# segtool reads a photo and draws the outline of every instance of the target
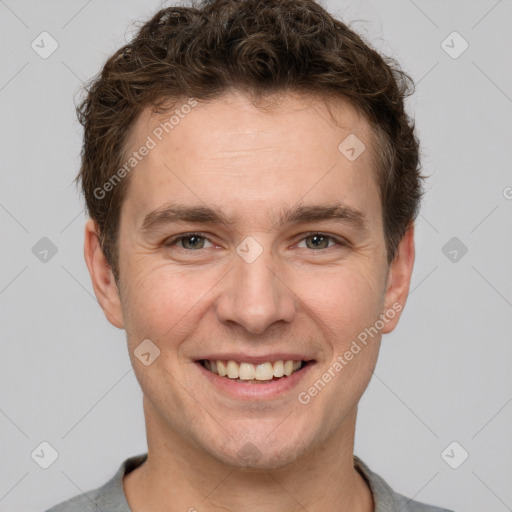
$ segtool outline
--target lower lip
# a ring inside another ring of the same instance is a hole
[[[289,392],[300,384],[315,363],[310,362],[300,370],[293,373],[287,377],[285,376],[267,383],[258,383],[256,382],[246,383],[233,380],[226,377],[222,377],[204,368],[200,362],[195,362],[202,374],[218,389],[233,398],[251,400],[271,399],[276,398]]]

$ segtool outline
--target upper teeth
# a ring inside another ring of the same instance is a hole
[[[256,365],[244,362],[240,363],[235,361],[205,360],[204,365],[207,369],[218,375],[232,379],[251,380],[270,380],[274,377],[288,376],[301,367],[302,361],[297,361],[289,360],[285,361],[281,360],[273,362],[266,362]]]

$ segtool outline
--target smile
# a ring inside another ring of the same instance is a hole
[[[205,354],[193,362],[200,373],[212,387],[211,389],[231,399],[248,401],[261,400],[291,399],[293,391],[306,386],[305,381],[309,380],[308,375],[318,362],[305,354],[278,353],[268,354],[230,353]]]
[[[256,364],[245,362],[214,360],[201,360],[200,362],[203,367],[214,374],[239,382],[254,383],[266,383],[286,377],[290,376],[294,373],[300,371],[307,363],[306,361],[292,360],[279,360],[272,362],[269,361]]]

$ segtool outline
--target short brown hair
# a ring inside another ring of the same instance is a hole
[[[188,97],[209,102],[232,89],[250,92],[254,97],[289,92],[310,93],[328,98],[341,97],[349,101],[370,123],[376,142],[373,152],[379,156],[377,166],[388,262],[392,261],[399,243],[411,222],[416,218],[422,194],[418,142],[414,132],[414,123],[404,111],[404,98],[414,92],[414,84],[393,59],[382,56],[343,23],[333,17],[313,0],[211,0],[189,7],[170,7],[162,9],[141,27],[131,42],[118,50],[107,61],[102,70],[85,88],[87,94],[77,109],[78,119],[85,129],[79,175],[89,214],[98,224],[102,248],[117,280],[118,276],[118,237],[120,213],[128,177],[110,187],[104,187],[122,164],[127,153],[128,134],[140,113],[150,105],[156,112],[164,112],[169,101]]]

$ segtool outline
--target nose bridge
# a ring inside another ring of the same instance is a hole
[[[295,311],[295,303],[292,292],[283,282],[283,278],[279,276],[279,270],[276,266],[270,247],[264,247],[252,237],[248,237],[237,247],[233,262],[234,267],[232,272],[230,272],[222,294],[217,305],[217,316],[221,322],[236,322],[252,333],[258,334],[263,332],[274,323],[280,321],[291,322]]]

